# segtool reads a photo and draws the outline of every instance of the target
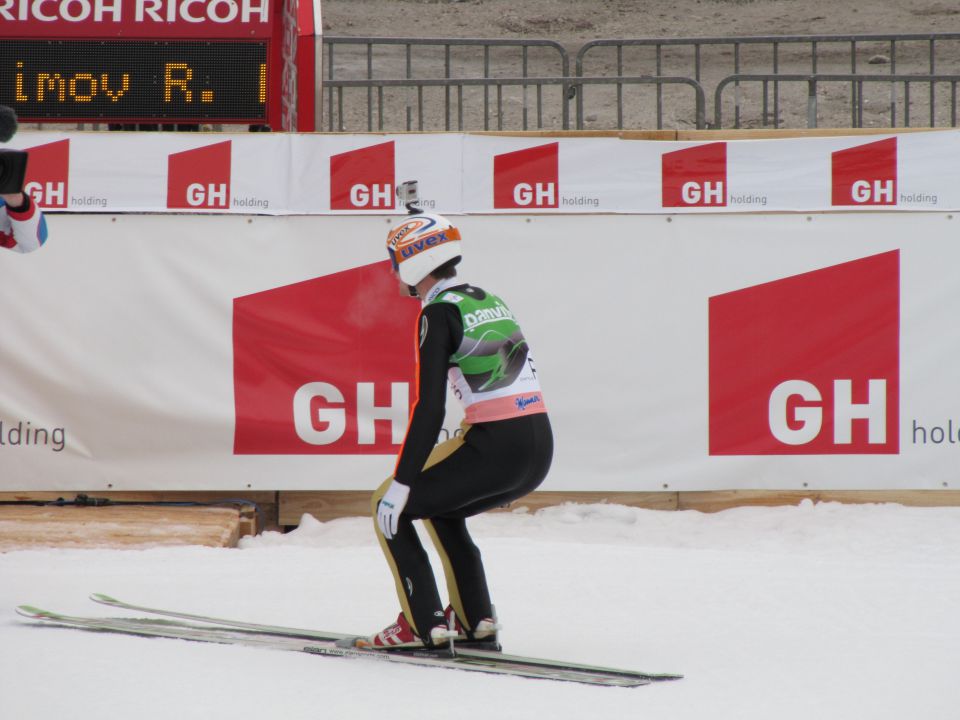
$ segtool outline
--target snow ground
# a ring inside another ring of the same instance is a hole
[[[0,554],[0,719],[133,718],[139,720],[373,718],[597,718],[783,720],[954,720],[960,712],[960,684],[956,679],[960,649],[960,508],[910,508],[894,505],[848,506],[805,502],[798,507],[744,508],[713,514],[649,511],[613,505],[569,505],[532,514],[502,513],[475,518],[471,527],[484,553],[509,652],[686,674],[682,681],[632,689],[592,687],[242,648],[31,627],[12,612],[25,603],[73,614],[119,614],[86,599],[90,592],[104,592],[132,602],[280,624],[361,632],[376,631],[396,617],[393,585],[367,519],[351,518],[321,524],[308,516],[296,532],[245,539],[239,549],[39,550]]]

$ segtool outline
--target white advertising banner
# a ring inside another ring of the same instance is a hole
[[[960,292],[958,219],[948,212],[819,214],[523,215],[456,215],[466,245],[460,276],[505,298],[531,344],[556,437],[554,463],[543,490],[889,489],[955,487],[960,440],[960,327],[953,317]],[[51,215],[49,243],[29,256],[0,251],[0,296],[6,309],[0,327],[0,490],[306,490],[371,489],[391,472],[412,399],[413,341],[417,302],[400,296],[385,261],[384,240],[390,216],[113,215],[107,213]],[[455,432],[460,416],[452,403],[443,435]],[[772,187],[741,191],[775,197]],[[587,197],[575,186],[558,197]],[[885,199],[883,182],[869,191]]]
[[[920,211],[960,209],[960,130],[870,136],[692,142],[675,142],[576,137],[542,138],[457,134],[324,134],[20,133],[10,145],[30,150],[26,187],[43,208],[69,212],[202,212],[279,215],[290,214],[391,213],[397,210],[394,192],[399,181],[418,179],[425,208],[451,214],[466,213],[651,213],[887,210]]]

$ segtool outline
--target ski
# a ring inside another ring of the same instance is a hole
[[[244,645],[283,649],[300,650],[304,644],[300,639],[260,634],[249,631],[188,624],[171,620],[151,618],[104,618],[71,616],[22,604],[16,608],[17,614],[31,620],[41,621],[52,626],[152,637],[191,640],[214,643]]]
[[[89,596],[93,601],[116,608],[228,628],[247,630],[265,634],[303,639],[335,642],[357,637],[358,635],[245,622],[218,617],[174,611],[129,603],[101,593],[96,593]],[[682,679],[683,675],[670,673],[651,673],[587,664],[508,654],[495,651],[456,646],[457,657],[468,657],[491,662],[516,663],[546,668],[562,668],[646,680],[652,682],[666,681]]]
[[[175,611],[132,604],[101,593],[94,593],[89,598],[95,602],[119,609],[146,613],[171,618],[208,624],[226,626],[237,629],[245,629],[267,634],[325,641],[335,641],[357,636],[348,634],[244,622],[209,616]]]
[[[544,666],[528,663],[462,655],[458,652],[441,650],[385,651],[338,647],[334,641],[321,641],[267,633],[259,633],[249,628],[241,629],[222,626],[205,627],[164,619],[134,618],[100,618],[71,616],[24,605],[15,610],[21,616],[53,626],[93,631],[211,643],[238,645],[307,653],[320,656],[362,659],[416,666],[445,668],[494,674],[604,686],[635,687],[652,683],[649,678],[615,675],[563,666]]]

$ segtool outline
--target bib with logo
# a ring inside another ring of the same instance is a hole
[[[472,286],[440,291],[431,303],[450,303],[459,310],[463,326],[463,341],[450,358],[449,378],[454,392],[464,407],[466,423],[474,424],[546,412],[543,397],[526,341],[512,313],[500,298]]]

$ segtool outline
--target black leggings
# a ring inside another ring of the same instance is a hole
[[[393,539],[387,540],[377,527],[377,534],[394,576],[401,605],[415,632],[421,635],[440,622],[437,613],[443,610],[430,562],[412,522],[421,518],[435,545],[444,568],[451,604],[461,622],[468,631],[481,619],[492,617],[493,611],[480,552],[467,531],[466,518],[511,502],[527,494],[540,485],[549,470],[553,451],[552,431],[546,413],[468,426],[464,434],[438,445],[431,454],[412,490]],[[372,503],[374,519],[379,502],[393,478],[389,478],[374,494]]]

